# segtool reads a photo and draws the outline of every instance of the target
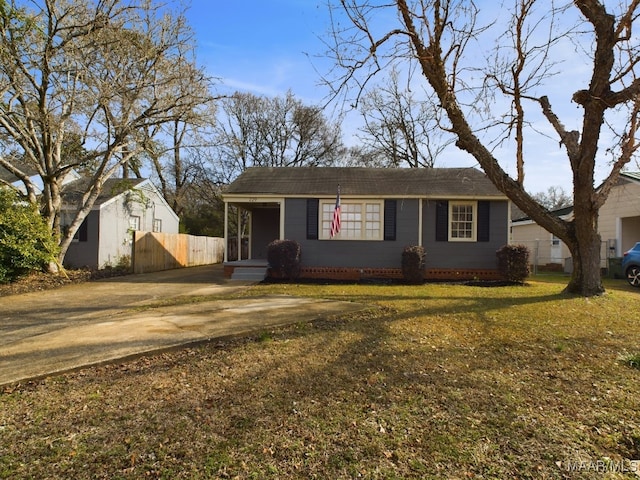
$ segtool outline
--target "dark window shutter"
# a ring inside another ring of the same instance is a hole
[[[396,224],[397,202],[396,200],[388,200],[390,199],[384,201],[384,241],[396,241]]]
[[[448,201],[438,201],[436,204],[436,223],[435,227],[436,241],[448,241],[448,222],[449,224],[448,215]]]
[[[477,241],[482,242],[488,242],[490,239],[490,201],[479,201],[477,211],[478,218],[477,219]]]
[[[307,199],[307,239],[318,239],[319,237],[318,227],[319,223],[319,199]]]

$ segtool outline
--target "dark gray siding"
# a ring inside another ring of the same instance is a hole
[[[496,250],[508,242],[508,201],[490,201],[490,211],[489,242],[458,242],[436,241],[436,201],[425,201],[423,208],[423,243],[425,250],[427,268],[455,268],[496,269]]]
[[[85,220],[87,224],[87,242],[74,242],[70,245],[64,260],[64,266],[71,268],[81,268],[85,267],[94,268],[98,268],[98,255],[99,233],[99,211],[91,211],[88,215]]]
[[[418,241],[418,229],[419,201],[414,199],[406,200],[398,199],[396,217],[396,240],[392,241],[315,240],[307,240],[306,229],[306,219],[307,199],[287,199],[285,206],[285,238],[298,241],[301,246],[301,259],[303,267],[340,267],[363,268],[400,268],[402,249],[408,245],[416,245]]]

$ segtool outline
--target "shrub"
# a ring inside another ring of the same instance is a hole
[[[301,247],[298,242],[291,240],[275,240],[268,245],[267,254],[267,259],[270,267],[277,277],[291,279],[297,279],[300,274],[300,267]]]
[[[402,256],[402,273],[404,281],[411,283],[420,283],[424,281],[425,254],[423,246],[408,246],[403,249]]]
[[[0,188],[0,283],[8,283],[20,276],[33,271],[44,271],[57,256],[58,248],[56,243],[47,224],[40,215],[36,206],[21,200],[16,192],[7,188]]]
[[[529,251],[527,247],[523,245],[505,245],[496,251],[498,269],[503,278],[509,281],[522,283],[529,274]]]

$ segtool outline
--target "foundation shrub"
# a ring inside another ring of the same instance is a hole
[[[402,256],[402,274],[404,282],[415,284],[424,282],[425,252],[423,246],[408,246],[403,249]]]
[[[299,243],[293,240],[275,240],[268,245],[267,252],[267,258],[271,271],[272,276],[279,278],[290,279],[297,279],[300,275],[300,269],[301,247]]]

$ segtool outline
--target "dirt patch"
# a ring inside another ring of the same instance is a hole
[[[24,276],[11,283],[5,284],[0,284],[0,297],[19,294],[49,290],[72,284],[82,283],[94,280],[119,276],[128,275],[128,271],[114,269],[94,270],[81,269],[79,270],[67,270],[63,273],[59,274],[53,274],[41,272],[35,272]]]

